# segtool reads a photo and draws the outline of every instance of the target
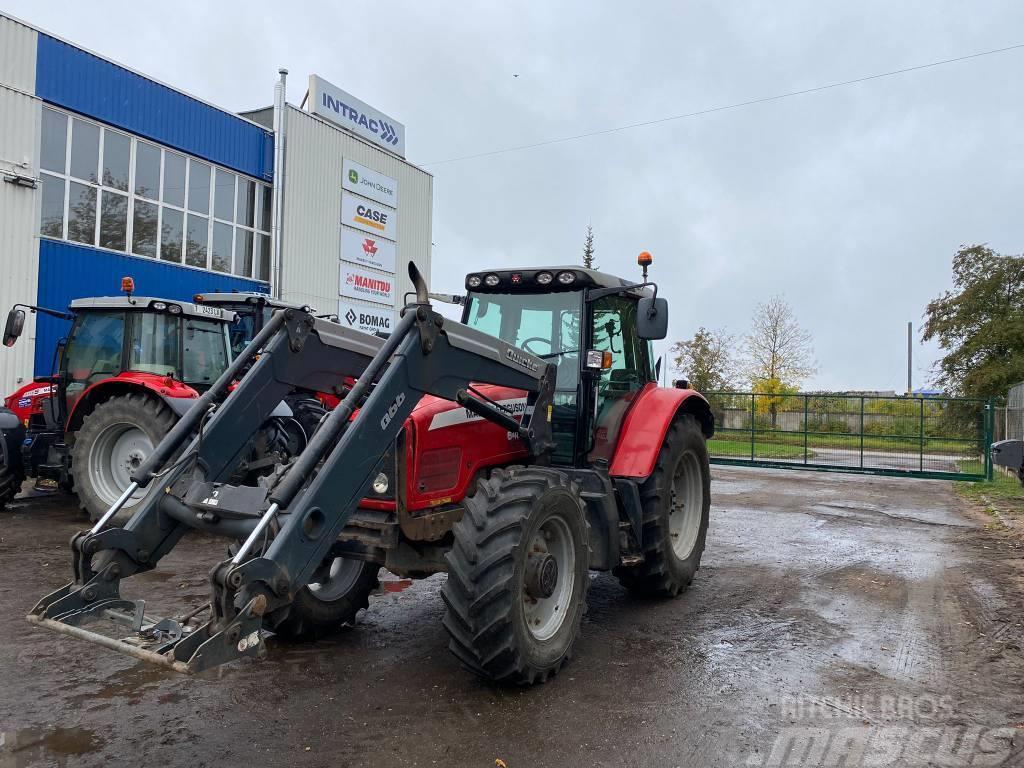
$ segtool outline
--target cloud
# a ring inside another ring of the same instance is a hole
[[[960,243],[986,242],[1004,252],[1022,251],[1019,170],[1024,164],[1021,51],[816,94],[593,138],[428,168],[435,176],[433,286],[458,291],[467,268],[579,261],[586,224],[595,229],[598,262],[606,271],[635,275],[635,253],[647,249],[655,255],[653,273],[670,299],[673,337],[689,336],[700,325],[744,332],[755,303],[783,292],[814,339],[819,370],[810,387],[902,389],[905,384],[905,322],[919,322],[926,303],[950,285],[950,258]],[[8,1],[11,13],[220,105],[239,110],[269,104],[278,65],[291,70],[289,99],[298,104],[308,74],[315,71],[406,123],[410,160],[427,162],[651,119],[1022,42],[1024,6],[1012,0],[976,5],[919,0],[896,4],[879,0],[843,5],[804,0],[782,3],[509,3],[460,6],[436,2],[328,6],[324,4],[179,4],[172,13],[123,2],[98,15],[87,3]],[[916,385],[939,350],[916,343]]]

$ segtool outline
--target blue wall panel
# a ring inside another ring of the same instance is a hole
[[[267,285],[254,280],[188,268],[149,259],[129,256],[54,240],[40,239],[38,292],[36,305],[64,311],[73,299],[86,297],[119,295],[121,276],[133,276],[137,295],[189,301],[196,292],[228,291],[267,291]],[[50,374],[55,344],[68,333],[70,323],[45,315],[38,315],[34,367],[36,376]]]
[[[36,96],[49,102],[255,177],[271,181],[273,161],[273,135],[262,128],[139,75],[40,32],[39,36],[36,75]]]

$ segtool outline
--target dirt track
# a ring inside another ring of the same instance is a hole
[[[22,619],[37,597],[65,582],[68,571],[67,540],[82,523],[66,500],[33,498],[0,517],[0,768],[16,765],[223,765],[241,760],[264,765],[495,766],[498,758],[509,767],[623,765],[666,766],[1024,764],[1024,599],[1018,577],[1021,550],[961,512],[948,483],[780,471],[714,468],[712,522],[703,565],[691,590],[677,601],[632,601],[610,575],[594,576],[578,655],[554,682],[529,690],[501,690],[476,681],[446,651],[438,577],[375,597],[359,625],[331,641],[300,647],[271,646],[269,659],[188,678],[33,628]],[[207,570],[223,553],[223,542],[198,538],[180,547],[157,571],[135,579],[158,613],[205,599]]]

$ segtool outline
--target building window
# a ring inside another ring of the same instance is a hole
[[[51,107],[43,107],[40,161],[41,175],[40,235],[186,265],[263,280],[269,279],[271,186],[219,167]]]

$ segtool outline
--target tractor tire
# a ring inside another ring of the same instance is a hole
[[[318,575],[319,580],[300,589],[290,605],[268,617],[268,626],[278,637],[292,641],[311,640],[339,631],[344,624],[353,624],[359,611],[368,608],[368,597],[379,585],[379,565],[363,561],[329,556]]]
[[[129,485],[131,472],[145,460],[176,422],[173,412],[162,403],[141,393],[133,393],[112,398],[99,404],[85,418],[75,437],[72,449],[72,476],[81,509],[94,521],[101,517]],[[135,506],[160,484],[154,482],[147,491],[143,491],[132,497],[112,521],[121,525],[129,519]]]
[[[4,510],[9,502],[13,499],[20,490],[21,482],[13,470],[5,464],[0,464],[0,511]]]
[[[287,401],[292,410],[294,418],[301,426],[305,434],[306,442],[310,440],[328,411],[318,399],[310,397],[302,397]]]
[[[616,568],[614,572],[621,584],[632,592],[643,595],[676,596],[690,585],[698,569],[704,548],[710,508],[710,470],[706,443],[696,418],[685,414],[674,421],[668,430],[652,473],[640,487],[643,516],[643,562],[633,566]]]
[[[449,649],[469,669],[488,680],[504,684],[528,685],[545,681],[560,670],[571,655],[586,608],[586,595],[589,584],[589,530],[577,487],[563,474],[547,469],[516,467],[494,470],[488,479],[479,481],[475,494],[466,498],[464,516],[454,527],[454,546],[446,555],[449,576],[441,592],[446,608],[444,623],[450,637]]]

